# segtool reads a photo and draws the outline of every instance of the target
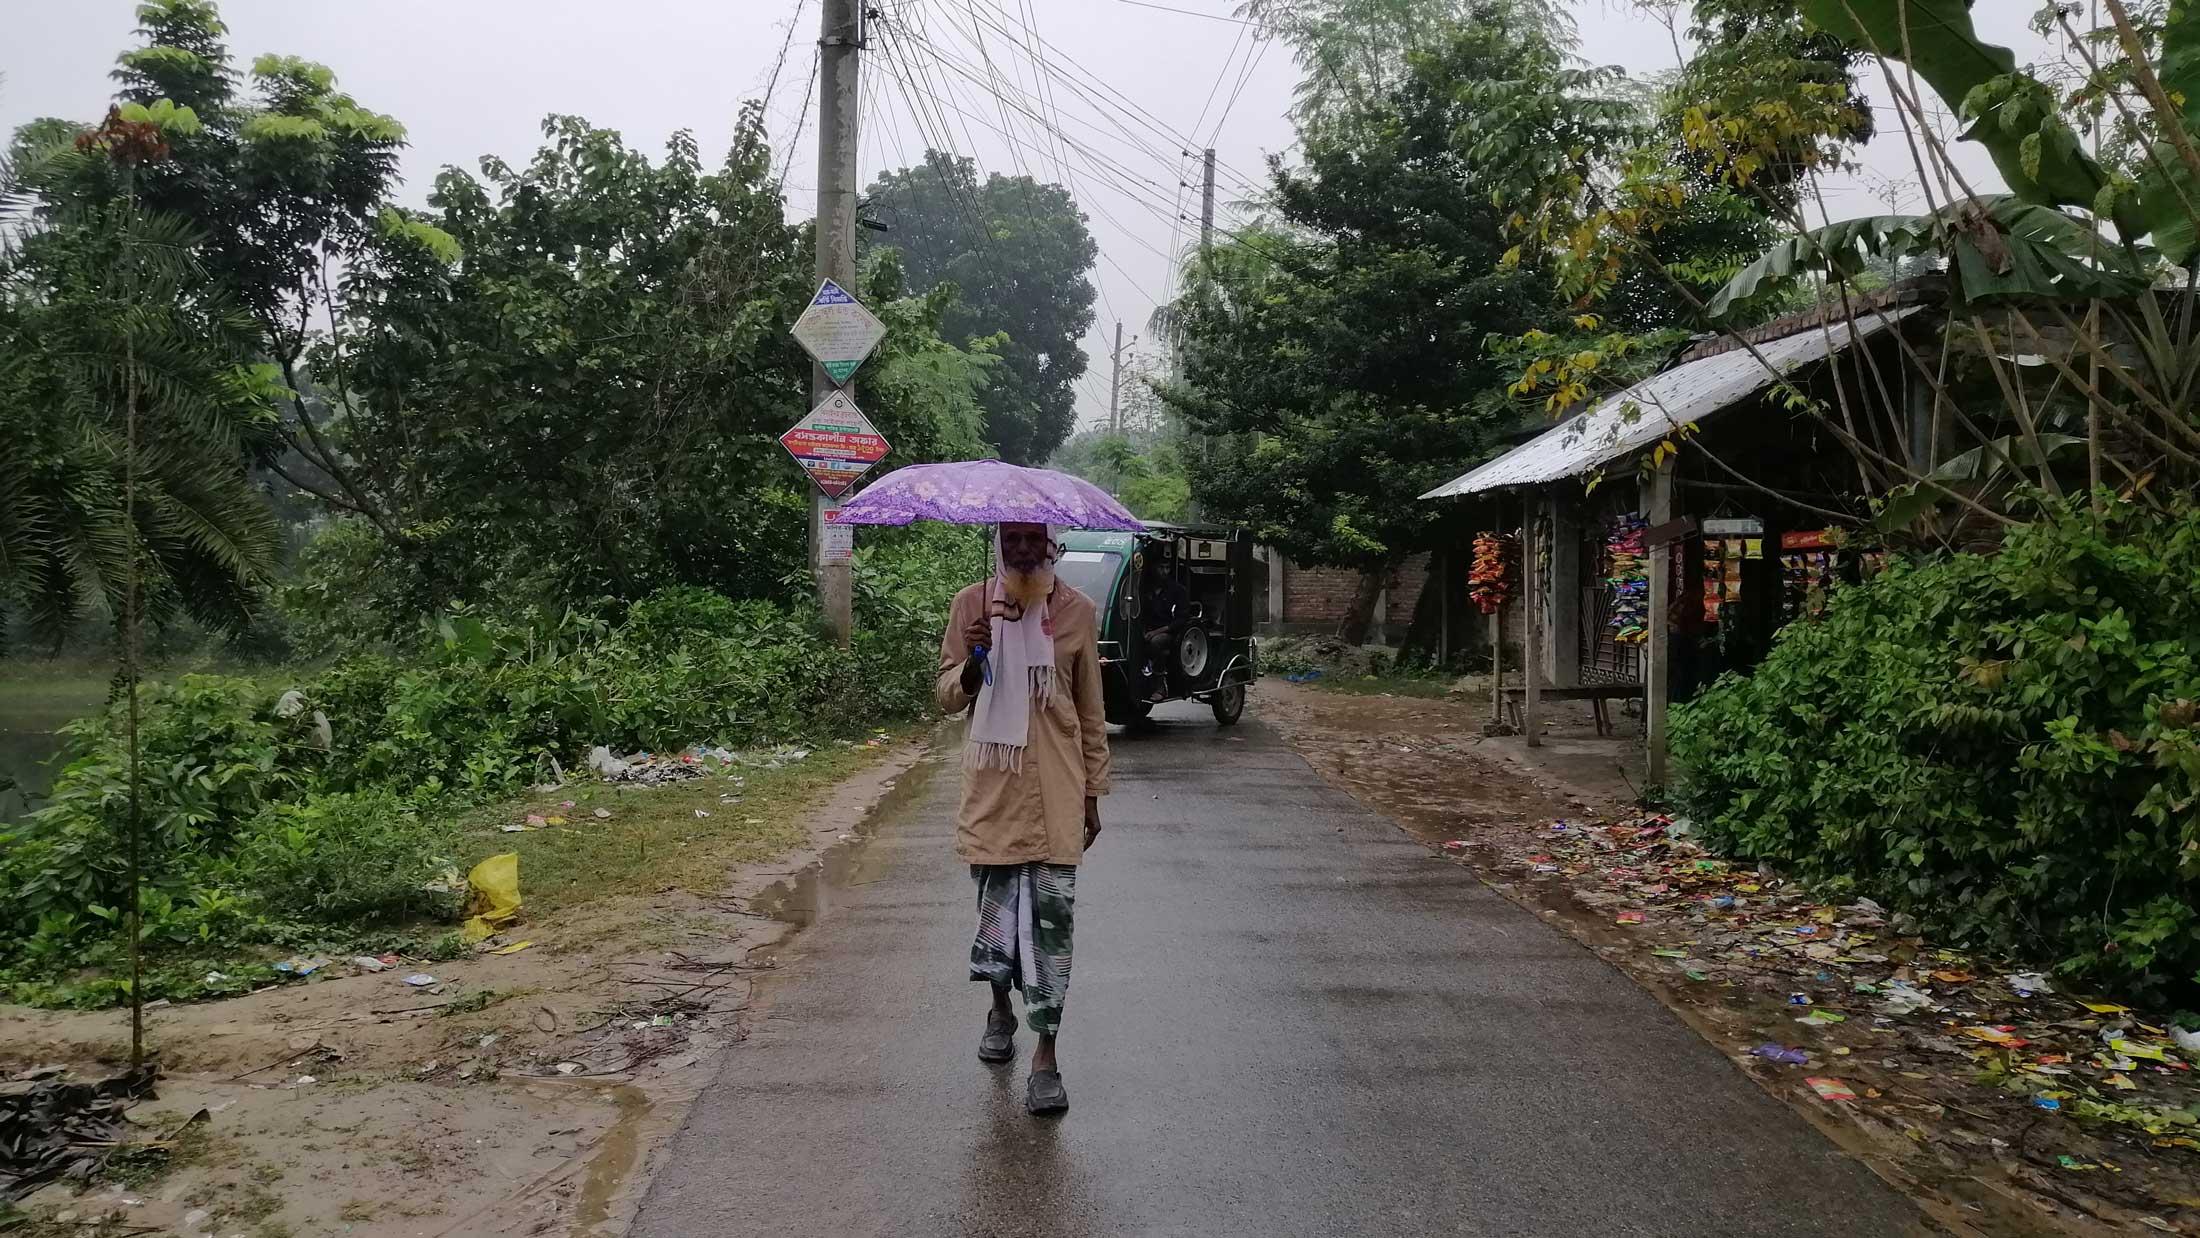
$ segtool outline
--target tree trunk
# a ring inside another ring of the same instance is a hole
[[[1337,634],[1339,639],[1349,645],[1358,646],[1368,643],[1376,600],[1382,593],[1394,568],[1394,563],[1388,561],[1363,570],[1352,600],[1340,622]]]

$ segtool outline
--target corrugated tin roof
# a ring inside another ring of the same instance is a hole
[[[1466,495],[1506,487],[1541,484],[1573,476],[1654,445],[1679,424],[1701,420],[1771,384],[1775,378],[1750,350],[1735,350],[1679,365],[1607,398],[1596,406],[1490,462],[1421,496],[1428,499]],[[1853,336],[1847,324],[1832,324],[1759,345],[1757,351],[1784,376],[1924,308],[1914,305],[1855,318]]]

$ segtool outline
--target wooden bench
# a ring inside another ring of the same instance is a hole
[[[1644,697],[1644,687],[1640,684],[1583,684],[1579,685],[1545,685],[1538,688],[1539,700],[1590,700],[1598,736],[1609,736],[1615,733],[1607,702],[1617,699],[1638,699]],[[1507,712],[1516,731],[1525,732],[1523,704],[1526,693],[1525,686],[1508,685],[1503,687]]]

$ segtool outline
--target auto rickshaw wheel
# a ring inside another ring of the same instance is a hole
[[[1187,629],[1179,636],[1175,652],[1177,665],[1187,680],[1198,680],[1207,670],[1211,647],[1208,633],[1202,628],[1194,626]]]
[[[1241,718],[1246,704],[1247,692],[1246,686],[1241,683],[1218,689],[1208,699],[1218,725],[1227,726],[1236,724]]]

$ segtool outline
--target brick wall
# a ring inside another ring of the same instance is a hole
[[[1356,570],[1321,567],[1303,567],[1294,563],[1285,568],[1281,624],[1294,628],[1328,630],[1342,620],[1358,587],[1359,574]],[[1374,618],[1379,630],[1388,627],[1393,635],[1402,636],[1428,577],[1428,554],[1411,557],[1394,572],[1387,591],[1387,617],[1380,611]]]
[[[1287,566],[1282,621],[1289,624],[1335,624],[1343,619],[1358,585],[1359,573],[1349,569],[1303,567],[1294,563]]]
[[[1394,571],[1388,586],[1388,622],[1402,632],[1405,626],[1411,623],[1420,595],[1428,582],[1429,554],[1424,553],[1408,559]]]

